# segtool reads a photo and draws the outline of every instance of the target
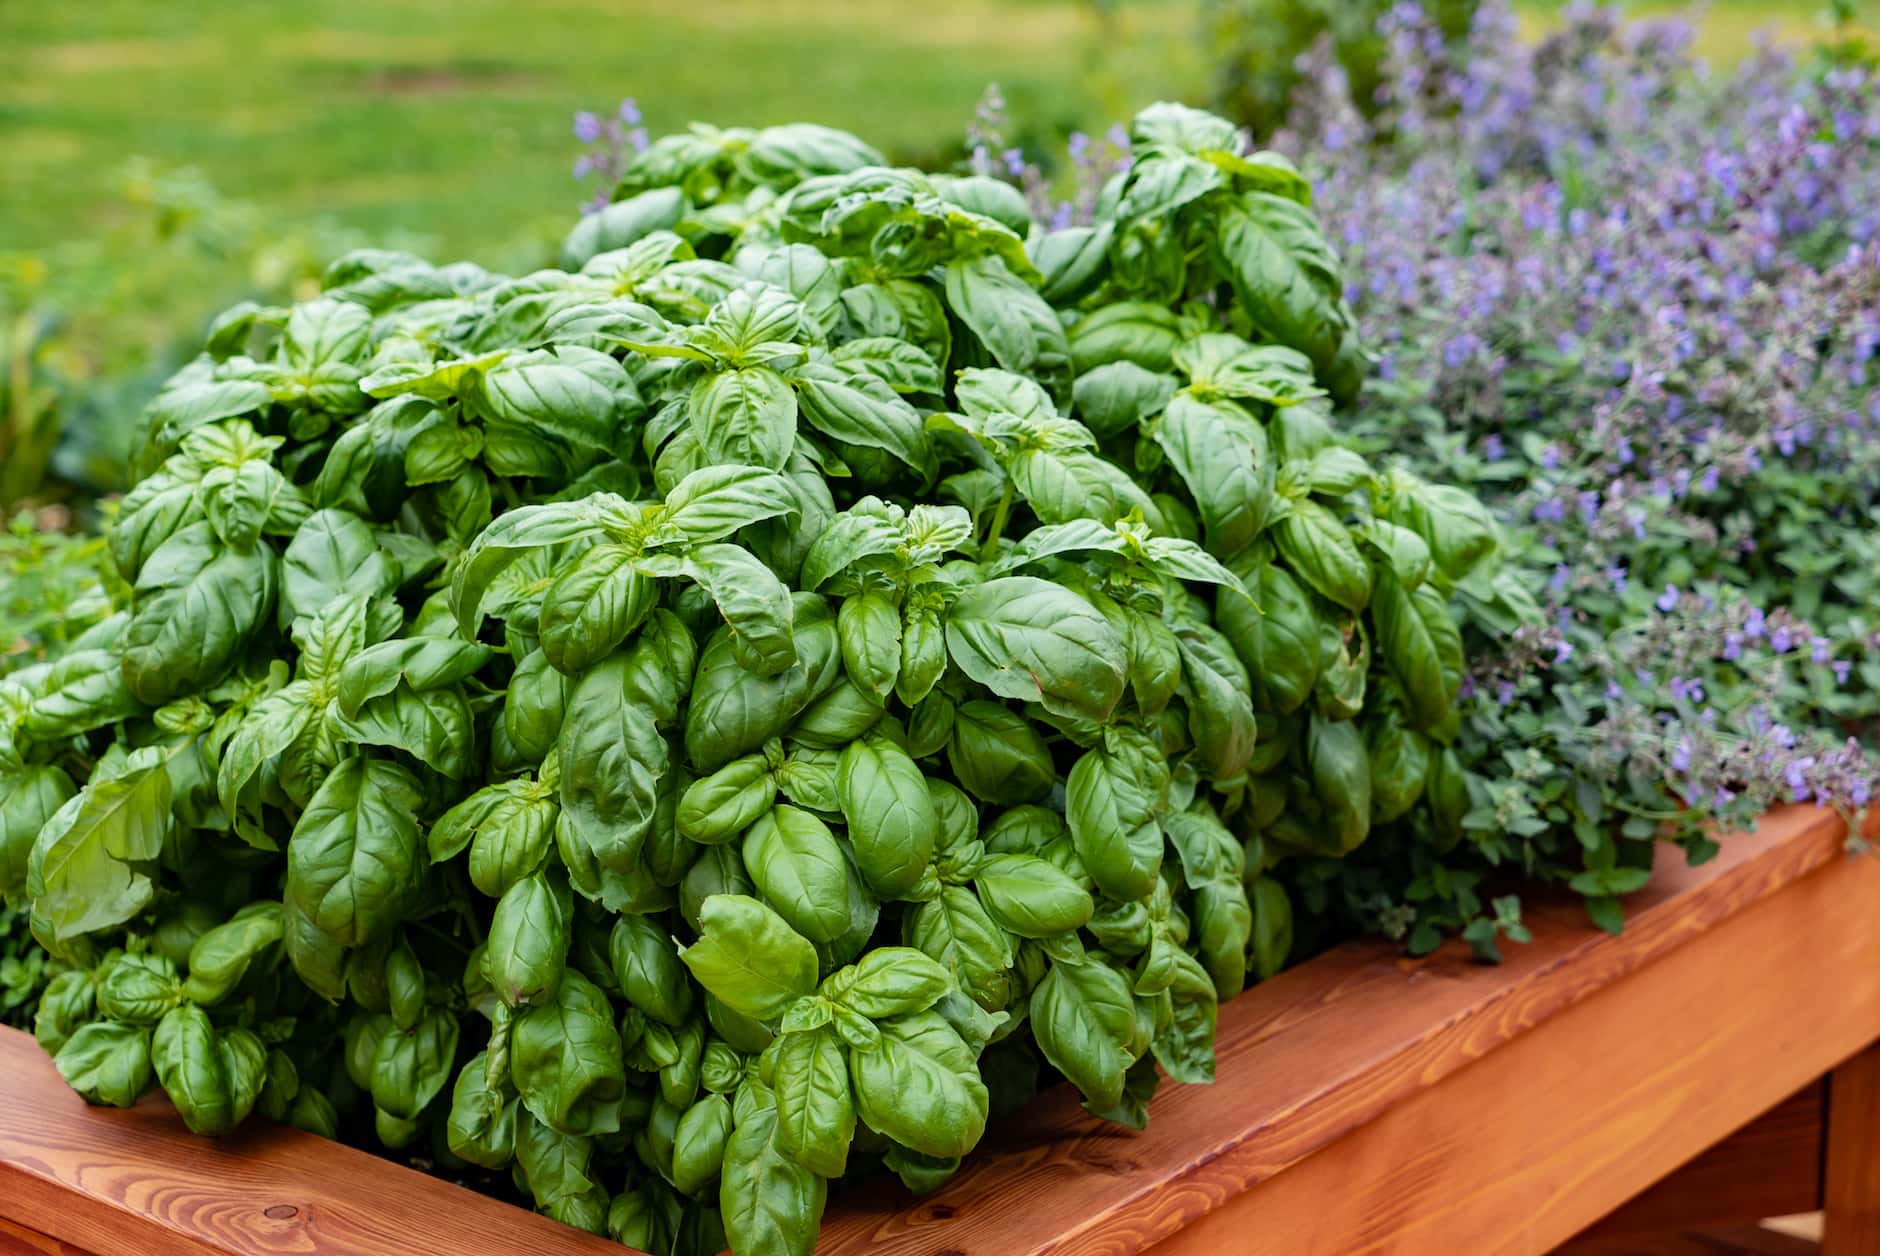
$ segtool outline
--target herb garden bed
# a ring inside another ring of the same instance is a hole
[[[1086,1116],[1068,1086],[1046,1093],[977,1151],[943,1190],[917,1202],[897,1187],[857,1188],[832,1198],[818,1252],[935,1254],[1459,1251],[1544,1253],[1570,1240],[1586,1254],[1672,1249],[1635,1245],[1643,1232],[1748,1224],[1762,1216],[1826,1206],[1829,1254],[1880,1252],[1880,962],[1880,861],[1843,856],[1845,826],[1830,811],[1783,808],[1704,867],[1666,866],[1636,899],[1623,937],[1591,931],[1576,904],[1537,905],[1532,940],[1496,968],[1473,964],[1456,948],[1411,961],[1376,943],[1348,945],[1281,975],[1221,1009],[1218,1083],[1161,1091],[1147,1132],[1134,1135]],[[0,1253],[167,1253],[620,1252],[619,1246],[310,1134],[258,1122],[219,1140],[192,1137],[159,1097],[126,1112],[86,1107],[26,1034],[0,1036]]]

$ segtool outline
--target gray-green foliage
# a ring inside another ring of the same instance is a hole
[[[883,1163],[923,1190],[945,1179],[1028,1068],[981,1068],[1037,1049],[1104,1116],[1140,1126],[1156,1076],[1211,1080],[1216,1003],[1286,962],[1294,916],[1276,866],[1457,820],[1422,801],[1446,763],[1463,663],[1447,600],[1458,586],[1494,597],[1493,530],[1469,498],[1369,464],[1339,442],[1329,398],[1350,394],[1361,366],[1336,255],[1316,229],[1303,179],[1205,113],[1158,105],[1135,120],[1135,163],[1108,188],[1096,226],[1015,232],[998,186],[883,168],[860,141],[813,127],[668,136],[630,167],[620,201],[571,235],[561,268],[513,278],[376,251],[337,261],[318,300],[229,311],[147,415],[142,480],[123,501],[109,544],[133,599],[55,666],[23,669],[0,687],[0,890],[30,906],[36,936],[68,964],[39,1006],[38,1033],[70,1082],[96,1103],[130,1103],[155,1077],[196,1130],[221,1132],[255,1110],[331,1134],[341,1121],[449,1164],[505,1168],[546,1213],[656,1251],[807,1252],[831,1177]]]

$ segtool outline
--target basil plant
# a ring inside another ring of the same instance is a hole
[[[226,1132],[254,1112],[504,1182],[551,1217],[652,1252],[809,1253],[831,1181],[884,1169],[920,1191],[944,1182],[998,1114],[1060,1075],[1098,1116],[1140,1128],[1159,1079],[1211,1081],[1216,1007],[1294,952],[1289,870],[1375,842],[1457,837],[1468,791],[1451,743],[1464,664],[1453,608],[1460,597],[1518,624],[1532,606],[1496,573],[1494,525],[1469,495],[1369,461],[1342,439],[1335,405],[1355,391],[1366,363],[1302,177],[1206,113],[1160,104],[1134,120],[1134,163],[1106,189],[1096,224],[1047,231],[1006,183],[887,167],[864,142],[814,126],[692,131],[658,141],[630,165],[615,203],[579,224],[554,268],[514,278],[377,250],[340,258],[312,301],[229,310],[144,416],[138,483],[117,506],[108,541],[129,609],[88,630],[65,657],[0,681],[0,886],[61,966],[37,1011],[37,1037],[88,1101],[125,1106],[156,1085],[199,1133]]]

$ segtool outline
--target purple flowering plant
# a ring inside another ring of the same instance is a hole
[[[1473,795],[1467,851],[1389,847],[1328,873],[1324,894],[1369,926],[1405,931],[1418,948],[1459,927],[1492,946],[1494,922],[1475,890],[1504,870],[1572,885],[1604,926],[1618,927],[1618,896],[1645,883],[1657,839],[1668,835],[1697,860],[1714,853],[1713,834],[1789,800],[1863,810],[1875,792],[1874,731],[1880,704],[1880,642],[1871,608],[1880,597],[1880,362],[1880,78],[1844,41],[1802,62],[1767,46],[1728,76],[1713,76],[1689,55],[1689,28],[1678,21],[1622,22],[1614,10],[1573,5],[1559,32],[1534,44],[1519,39],[1506,3],[1480,5],[1469,40],[1448,44],[1416,4],[1396,4],[1379,24],[1387,48],[1375,119],[1359,109],[1328,45],[1307,54],[1283,148],[1312,173],[1329,230],[1345,251],[1350,300],[1379,365],[1351,421],[1375,451],[1476,489],[1497,504],[1540,616],[1518,626],[1491,612],[1464,625],[1473,642],[1507,641],[1473,676],[1464,739]]]

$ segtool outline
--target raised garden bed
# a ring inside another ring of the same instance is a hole
[[[1825,1207],[1828,1256],[1880,1253],[1880,860],[1845,856],[1845,826],[1833,813],[1798,806],[1772,813],[1756,834],[1731,838],[1713,863],[1692,870],[1669,858],[1651,886],[1633,898],[1623,938],[1591,931],[1576,905],[1542,903],[1529,912],[1535,940],[1490,969],[1452,949],[1412,962],[1377,944],[1346,945],[1269,981],[1221,1010],[1218,1084],[1164,1088],[1147,1132],[1134,1134],[1089,1119],[1066,1087],[1046,1094],[981,1148],[946,1189],[919,1201],[886,1184],[833,1197],[819,1250],[832,1256],[1021,1256],[1032,1253],[1545,1253],[1571,1241],[1583,1253],[1779,1250],[1674,1236]],[[0,1041],[0,1253],[182,1254],[619,1253],[620,1247],[352,1149],[260,1121],[221,1141],[192,1137],[159,1099],[127,1112],[85,1107],[29,1037],[8,1030]]]

